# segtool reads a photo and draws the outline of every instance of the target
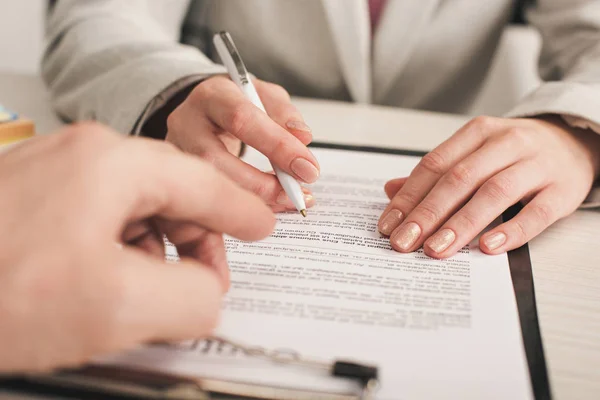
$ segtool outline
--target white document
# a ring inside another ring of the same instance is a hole
[[[298,213],[280,214],[275,232],[269,238],[257,243],[247,243],[232,239],[226,239],[232,284],[226,299],[218,334],[247,343],[271,349],[293,349],[304,355],[326,360],[349,359],[378,365],[382,384],[376,398],[383,400],[415,399],[531,399],[532,394],[507,255],[489,256],[480,252],[474,243],[449,260],[432,260],[419,251],[412,254],[401,254],[391,250],[388,240],[377,233],[376,222],[388,202],[382,188],[387,179],[407,175],[418,162],[416,157],[339,150],[313,149],[322,166],[322,177],[312,188],[318,203],[304,220]],[[145,348],[105,360],[185,374],[296,387],[337,389],[352,388],[350,383],[328,377],[326,372],[308,372],[301,368],[275,365],[223,349],[207,348],[206,343],[190,342],[175,348]],[[253,151],[247,158],[257,166],[268,168],[266,160]]]

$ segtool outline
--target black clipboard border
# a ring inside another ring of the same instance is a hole
[[[532,388],[533,395],[536,400],[550,400],[552,397],[539,324],[535,296],[535,292],[532,268],[528,245],[527,244],[508,252],[509,266],[517,304],[524,348],[526,355]],[[361,152],[423,157],[427,152],[412,150],[367,146],[338,144],[321,142],[314,142],[308,147]],[[508,221],[516,215],[522,208],[521,204],[516,204],[505,211],[502,216],[504,221]]]

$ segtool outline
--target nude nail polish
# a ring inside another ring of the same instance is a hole
[[[288,196],[284,190],[282,190],[279,194],[276,200],[276,204],[282,205],[289,206],[293,207],[294,206],[291,200]]]
[[[305,123],[303,121],[295,120],[291,120],[286,123],[286,127],[291,130],[296,130],[311,133],[312,131],[310,127]]]
[[[411,248],[421,235],[421,229],[419,225],[413,222],[410,222],[402,227],[398,233],[394,236],[393,240],[397,247],[402,250],[407,251]]]
[[[401,222],[403,217],[403,213],[396,209],[391,209],[385,216],[379,225],[379,230],[381,234],[388,236],[398,227]]]
[[[453,230],[449,229],[443,229],[434,235],[426,242],[426,246],[432,249],[435,253],[440,253],[446,250],[456,240],[456,236]]]
[[[507,238],[505,234],[501,232],[497,232],[483,238],[483,241],[486,247],[490,250],[494,250],[498,248],[504,244],[506,242]]]
[[[319,170],[309,161],[305,159],[301,158],[297,158],[293,160],[290,166],[291,170],[302,180],[307,183],[311,183],[316,181],[319,177]]]
[[[304,197],[306,206],[309,208],[314,206],[315,204],[315,199],[313,195],[311,194],[305,194]]]
[[[276,199],[276,204],[281,205],[292,208],[296,207],[288,196],[285,191],[282,190]],[[304,196],[305,203],[308,208],[315,206],[315,199],[313,195],[305,188],[303,188]]]

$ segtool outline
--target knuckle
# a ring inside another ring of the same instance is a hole
[[[295,106],[290,103],[284,103],[276,110],[279,114],[284,115],[288,117],[295,117],[299,114],[298,110]]]
[[[273,93],[276,97],[280,97],[285,99],[288,100],[290,99],[290,96],[286,89],[284,88],[280,85],[271,83],[268,87],[269,87],[269,90],[273,92]]]
[[[544,226],[548,226],[554,221],[555,217],[555,213],[553,208],[549,204],[543,203],[536,204],[531,204],[532,211],[535,216]]]
[[[523,220],[521,219],[515,219],[514,222],[514,230],[513,235],[515,236],[516,242],[521,244],[527,242],[528,235],[527,233],[527,229]]]
[[[215,169],[213,167],[217,166],[218,157],[215,151],[208,151],[205,149],[199,149],[196,151],[196,155],[206,164],[206,168],[210,168],[211,170]]]
[[[509,178],[502,176],[495,176],[485,183],[482,189],[483,193],[487,196],[493,200],[497,202],[505,202],[511,199],[511,195],[513,191],[514,184]]]
[[[218,86],[224,81],[229,80],[220,76],[216,76],[205,80],[196,85],[190,94],[194,98],[198,99],[202,99],[209,98],[211,94],[218,90]]]
[[[84,123],[79,123],[66,129],[61,135],[57,143],[61,150],[62,157],[69,162],[77,165],[81,173],[71,177],[73,182],[78,178],[95,173],[98,161],[104,158],[110,153],[110,149],[121,143],[127,141],[110,130],[95,122],[86,122]]]
[[[488,137],[494,128],[496,122],[494,117],[486,116],[477,116],[471,120],[465,125],[464,134],[468,136],[472,136],[484,139]]]
[[[429,202],[425,201],[420,204],[415,210],[414,213],[419,215],[419,219],[423,220],[428,223],[433,224],[437,223],[440,219],[441,213],[438,207],[434,205]]]
[[[159,141],[161,142],[157,142],[159,148],[166,153],[175,154],[182,154],[182,153],[178,147],[173,143],[169,141]]]
[[[288,140],[285,139],[287,138],[282,137],[278,137],[274,142],[272,148],[272,154],[275,155],[283,155],[288,154],[289,147],[288,144]]]
[[[527,148],[531,148],[532,144],[532,140],[531,136],[527,130],[520,128],[515,127],[511,127],[507,132],[507,136],[512,143],[512,145],[518,149]]]
[[[461,213],[456,214],[455,219],[456,227],[457,225],[459,231],[474,232],[478,231],[478,221],[476,216],[472,212],[464,211],[459,212]]]
[[[457,189],[470,186],[473,182],[473,178],[474,172],[472,168],[463,163],[460,163],[451,168],[447,175],[446,179],[449,184],[452,188]]]
[[[215,101],[221,94],[225,93],[229,85],[236,86],[231,80],[222,76],[214,76],[201,82],[195,86],[180,105],[179,107],[185,107],[190,104],[192,107],[201,109],[207,106],[211,102]]]
[[[396,209],[408,211],[413,208],[418,204],[421,199],[415,194],[411,192],[401,190],[393,199],[391,203]]]
[[[70,125],[69,129],[77,131],[84,131],[88,132],[93,131],[105,131],[109,129],[105,127],[100,123],[96,121],[90,120],[88,121],[82,121],[76,122]]]
[[[84,122],[79,122],[72,125],[65,129],[63,133],[63,139],[65,144],[76,145],[94,144],[108,140],[114,133],[109,129],[97,122],[93,121],[86,121]]]
[[[494,118],[489,116],[482,115],[474,118],[468,123],[469,126],[484,131],[490,128],[491,125],[493,124]]]
[[[425,155],[419,163],[419,167],[424,169],[436,175],[441,175],[445,172],[446,168],[446,162],[445,158],[439,151],[433,150]]]
[[[170,131],[175,131],[179,130],[179,126],[180,126],[179,122],[180,120],[181,108],[182,106],[180,105],[167,116],[166,123],[167,129],[170,133]]]
[[[81,144],[85,138],[83,130],[78,126],[72,125],[67,128],[61,132],[60,141],[61,147],[67,147],[76,146]]]
[[[246,103],[240,103],[232,108],[229,117],[229,125],[231,130],[230,134],[231,133],[241,139],[248,130],[248,127],[251,122],[253,115],[254,114],[250,104]]]
[[[192,89],[191,95],[195,97],[202,97],[212,90],[216,83],[217,85],[219,80],[217,77],[213,77],[205,80],[201,82]]]

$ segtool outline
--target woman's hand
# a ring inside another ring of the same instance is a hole
[[[432,257],[443,258],[451,256],[468,243],[509,207],[519,201],[526,205],[518,215],[485,233],[479,240],[481,251],[490,254],[497,254],[519,247],[537,235],[552,223],[574,211],[584,200],[600,170],[600,134],[568,127],[557,117],[538,119],[513,119],[478,117],[469,122],[450,138],[424,157],[408,177],[390,181],[386,185],[386,191],[391,201],[379,220],[379,231],[390,238],[391,246],[399,252],[411,252],[423,246],[425,253]]]
[[[275,217],[260,198],[244,190],[203,161],[180,152],[171,145],[153,140],[126,138],[96,124],[80,124],[65,129],[62,133],[35,138],[0,155],[0,290],[0,373],[34,371],[79,364],[94,356],[129,348],[148,341],[194,338],[208,335],[217,323],[221,298],[229,283],[222,232],[248,241],[263,238],[273,230]],[[183,260],[178,264],[166,264],[163,257],[162,236],[165,232],[177,247]]]
[[[255,79],[254,84],[268,114],[267,115],[249,101],[231,80],[222,76],[216,76],[208,79],[197,85],[183,103],[171,113],[167,121],[168,129],[166,139],[184,151],[200,156],[211,163],[244,188],[260,196],[274,211],[293,210],[294,206],[273,174],[264,173],[238,159],[242,142],[257,149],[280,168],[302,182],[314,183],[319,178],[319,165],[316,159],[306,147],[312,139],[312,134],[299,112],[291,103],[289,94],[280,86]],[[314,205],[314,200],[308,189],[305,189],[307,207]]]

